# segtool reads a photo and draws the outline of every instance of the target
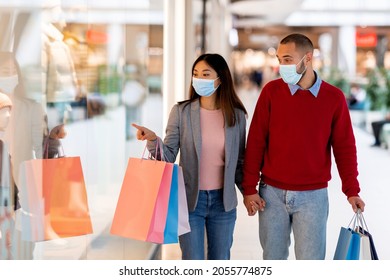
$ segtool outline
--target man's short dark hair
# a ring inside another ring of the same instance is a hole
[[[294,33],[287,36],[280,41],[280,44],[295,43],[296,48],[301,50],[308,51],[313,51],[314,47],[312,41],[306,36],[302,34],[296,33]]]

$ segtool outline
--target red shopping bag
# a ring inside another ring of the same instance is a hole
[[[130,158],[127,167],[113,220],[110,233],[115,235],[145,241],[147,240],[155,211],[155,206],[162,183],[164,188],[171,183],[166,180],[162,180],[169,177],[169,170],[173,169],[167,163],[162,161],[134,158]]]
[[[87,195],[80,158],[78,157],[62,157],[64,158],[44,159],[36,159],[23,162],[21,165],[20,179],[21,185],[20,197],[23,210],[28,215],[23,215],[22,222],[22,236],[23,240],[36,241],[48,240],[61,237],[65,237],[78,236],[92,233],[92,226],[89,212]]]

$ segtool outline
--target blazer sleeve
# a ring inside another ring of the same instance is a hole
[[[168,121],[166,129],[166,135],[163,142],[159,136],[156,141],[147,141],[147,148],[153,157],[159,160],[163,160],[169,162],[175,162],[179,150],[180,144],[180,116],[179,107],[176,103],[171,110]],[[159,143],[163,150],[163,156],[162,158],[159,149],[157,149],[157,156],[156,153],[156,144]]]
[[[243,178],[243,170],[245,154],[246,138],[246,117],[244,113],[245,112],[239,111],[240,113],[238,114],[239,118],[238,117],[239,131],[239,148],[237,164],[235,175],[235,183],[242,194],[243,192],[242,184]]]

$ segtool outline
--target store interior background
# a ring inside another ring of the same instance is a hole
[[[23,244],[15,252],[16,258],[37,259],[136,259],[171,258],[167,251],[178,249],[171,246],[161,246],[111,235],[110,228],[129,157],[141,157],[145,143],[135,140],[135,129],[129,126],[133,122],[152,128],[158,135],[163,136],[168,113],[173,104],[186,98],[191,78],[191,64],[203,52],[216,52],[224,56],[229,63],[239,93],[249,112],[249,121],[262,86],[268,81],[278,77],[278,63],[275,54],[278,43],[286,35],[293,32],[303,33],[312,39],[315,47],[315,68],[319,70],[322,78],[342,88],[348,99],[352,83],[370,91],[368,87],[373,83],[371,73],[375,73],[377,87],[383,99],[382,105],[375,109],[368,102],[363,109],[350,111],[355,128],[371,134],[371,121],[383,119],[390,108],[390,1],[348,0],[263,0],[197,0],[187,1],[153,0],[110,1],[64,0],[0,0],[0,46],[2,51],[14,51],[20,66],[31,98],[42,105],[48,116],[49,126],[54,126],[63,112],[56,106],[46,102],[39,91],[42,71],[41,56],[41,27],[45,17],[45,3],[58,3],[61,9],[55,20],[63,20],[67,24],[62,30],[64,42],[69,46],[82,99],[67,104],[67,137],[62,141],[67,156],[80,156],[83,167],[94,234],[67,238],[65,243],[57,240]],[[349,223],[350,216],[337,217],[340,226]],[[373,229],[390,234],[390,228],[382,229],[380,225],[373,225]],[[379,152],[390,159],[389,149],[382,148]],[[382,250],[382,257],[390,260],[390,251]],[[345,203],[339,190],[338,203]],[[380,69],[386,69],[387,77],[379,73]],[[261,79],[253,82],[254,73]],[[327,258],[331,259],[332,252],[327,252]],[[244,259],[254,256],[239,255]],[[382,181],[374,185],[383,185]],[[330,218],[338,215],[334,212]]]

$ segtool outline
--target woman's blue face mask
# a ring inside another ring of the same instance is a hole
[[[211,96],[216,90],[219,86],[219,85],[216,87],[214,87],[214,82],[220,77],[216,77],[218,78],[212,80],[208,79],[201,79],[193,77],[192,80],[192,85],[198,95],[206,97]]]

